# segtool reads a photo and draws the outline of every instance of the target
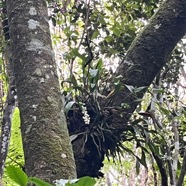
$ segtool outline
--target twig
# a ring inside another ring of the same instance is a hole
[[[180,175],[179,176],[176,186],[182,186],[183,185],[184,177],[186,173],[186,149],[184,150],[183,163],[181,169]]]
[[[10,77],[9,89],[8,91],[7,100],[5,104],[3,116],[2,123],[1,132],[0,151],[0,178],[2,178],[5,164],[6,157],[7,157],[9,142],[10,141],[11,125],[12,115],[15,107],[16,99],[16,91],[14,83],[14,77]]]
[[[86,7],[87,11],[85,19],[85,23],[81,39],[78,45],[77,50],[79,50],[81,45],[82,45],[85,33],[86,33],[89,19],[90,7],[90,0],[87,0],[89,1],[85,4],[88,5]],[[70,78],[73,73],[73,64],[75,60],[76,57],[74,57],[71,62],[70,73]]]

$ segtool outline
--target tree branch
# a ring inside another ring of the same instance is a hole
[[[136,96],[139,100],[142,98],[149,85],[150,85],[157,74],[166,63],[172,51],[181,38],[183,37],[186,31],[186,1],[184,0],[176,1],[178,0],[166,0],[161,6],[154,16],[151,19],[149,23],[138,36],[133,42],[130,47],[125,58],[117,69],[114,77],[121,75],[124,77],[121,79],[122,89],[112,97],[113,101],[113,105],[119,106],[122,102],[129,105],[124,112],[127,113],[123,119],[123,123],[127,123],[131,115],[134,111],[139,102],[136,101]],[[134,87],[147,87],[135,95],[130,92],[124,85],[130,85]],[[119,129],[123,126],[114,126]],[[105,101],[108,103],[108,100]]]
[[[161,182],[162,186],[168,186],[168,180],[166,170],[161,159],[154,153],[152,151],[152,154],[156,162],[160,172],[161,176]]]
[[[7,68],[9,79],[9,88],[5,104],[3,116],[2,121],[1,132],[0,149],[1,149],[0,154],[0,179],[2,179],[3,174],[4,170],[5,162],[8,152],[9,143],[10,141],[11,129],[11,125],[12,117],[14,110],[16,102],[17,95],[16,94],[15,79],[13,71],[13,67],[8,59],[8,56],[6,56],[6,58],[8,61]],[[5,50],[9,50],[7,45],[7,49]]]
[[[184,151],[183,163],[181,169],[180,175],[178,179],[177,184],[176,186],[181,186],[183,184],[184,178],[186,171],[186,148]]]

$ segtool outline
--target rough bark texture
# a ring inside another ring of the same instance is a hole
[[[121,81],[122,84],[131,85],[135,87],[142,87],[144,86],[148,87],[150,85],[157,74],[168,60],[172,51],[176,45],[184,35],[186,31],[186,0],[168,0],[164,2],[164,3],[156,13],[151,19],[149,24],[145,27],[139,36],[134,40],[127,53],[126,57],[118,68],[115,75],[122,75],[123,77]],[[114,95],[114,105],[119,106],[122,102],[131,106],[125,110],[126,114],[124,123],[126,123],[135,109],[139,102],[136,101],[136,96],[138,99],[142,98],[144,90],[143,92],[137,95],[130,95],[131,94],[126,88],[118,94]],[[121,126],[117,126],[120,128]]]
[[[25,169],[29,176],[36,176],[51,182],[56,179],[63,178],[74,178],[76,175],[74,159],[68,133],[61,100],[58,79],[56,72],[53,50],[52,49],[48,23],[48,18],[46,0],[7,0],[7,7],[10,33],[11,61],[14,65],[14,67],[19,106],[21,115],[21,126],[25,158]]]
[[[186,0],[166,0],[161,6],[159,10],[156,13],[151,19],[149,23],[143,30],[139,35],[133,42],[129,49],[125,58],[116,71],[115,76],[122,75],[121,84],[123,85],[123,89],[119,92],[114,94],[110,99],[103,100],[102,107],[106,106],[111,108],[120,106],[122,102],[129,106],[122,110],[123,117],[114,110],[115,112],[109,111],[109,116],[113,115],[113,118],[111,126],[113,127],[113,134],[120,136],[125,129],[128,121],[130,117],[136,108],[140,101],[135,101],[142,98],[144,93],[152,82],[155,77],[163,66],[167,61],[172,51],[181,38],[183,37],[186,31]],[[96,157],[94,152],[91,151],[87,141],[83,141],[81,138],[77,138],[73,143],[73,148],[75,149],[79,146],[84,146],[84,154],[79,155],[79,152],[75,151],[75,156],[78,173],[79,176],[85,175],[89,175],[93,174],[98,173],[97,176],[99,176],[98,166],[94,166],[97,165],[101,166],[101,162],[105,152],[103,150],[101,156],[98,156],[98,151]],[[130,92],[124,85],[130,85],[136,87],[146,87],[143,91],[135,95]],[[96,170],[90,170],[89,168],[90,164],[85,162],[91,157],[91,164],[92,164],[91,168]],[[90,171],[84,171],[80,168],[84,166],[84,170],[88,170]]]
[[[6,99],[6,103],[4,107],[3,118],[2,117],[1,127],[0,150],[1,148],[0,155],[0,180],[3,176],[5,164],[5,161],[8,153],[8,149],[10,141],[11,128],[12,124],[12,116],[15,108],[16,100],[16,90],[15,85],[14,76],[12,71],[9,71],[9,88]]]

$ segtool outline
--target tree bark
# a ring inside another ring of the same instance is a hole
[[[61,99],[58,79],[56,69],[54,55],[52,48],[51,39],[49,29],[47,8],[45,0],[7,0],[7,10],[9,23],[11,52],[10,56],[11,62],[14,66],[15,78],[17,90],[19,107],[21,116],[21,127],[25,157],[25,169],[29,176],[36,176],[47,181],[51,182],[56,179],[62,178],[64,179],[75,178],[76,175],[74,159],[67,129],[66,120],[64,116],[62,103]]]
[[[148,25],[147,25],[133,42],[130,47],[125,58],[119,66],[114,76],[116,77],[122,75],[121,82],[121,90],[112,95],[109,99],[102,100],[101,106],[104,108],[106,104],[106,106],[112,108],[120,106],[123,102],[127,107],[122,109],[123,117],[119,119],[120,115],[116,114],[111,111],[109,117],[113,115],[114,119],[110,126],[114,129],[112,132],[119,136],[126,128],[127,123],[137,106],[140,102],[144,94],[148,87],[161,69],[169,59],[170,54],[176,45],[184,35],[186,31],[186,0],[166,0],[155,14],[151,19]],[[87,157],[92,157],[91,159],[95,165],[97,161],[101,166],[100,162],[104,155],[102,151],[102,155],[98,161],[98,155],[96,157],[94,156],[95,152],[88,151],[89,145],[87,145],[87,149],[84,150],[84,155],[79,155],[75,151],[75,157],[76,161],[77,169],[82,171],[81,167],[83,166],[86,171],[88,168],[89,164],[85,163]],[[135,94],[130,92],[125,85],[129,85],[135,87],[146,87],[142,91]],[[86,143],[78,138],[73,142],[74,149],[76,149],[76,146],[81,146]],[[84,175],[90,174],[90,172],[85,171],[78,173],[79,176]],[[94,173],[100,171],[94,170]],[[95,169],[99,167],[94,166]]]
[[[123,85],[124,89],[119,92],[115,94],[112,103],[116,106],[120,106],[122,102],[130,106],[123,111],[126,113],[122,125],[116,126],[116,128],[120,128],[127,122],[139,103],[140,102],[136,100],[142,98],[144,93],[152,82],[158,73],[165,64],[168,61],[172,51],[176,45],[184,35],[186,31],[186,0],[166,0],[155,14],[151,19],[148,25],[147,25],[133,42],[130,47],[125,58],[120,65],[116,71],[115,76],[122,75],[121,84]],[[145,87],[147,88],[135,95],[130,92],[124,85],[130,85],[134,87]]]

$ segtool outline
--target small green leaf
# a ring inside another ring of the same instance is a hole
[[[75,56],[79,56],[80,54],[78,50],[78,48],[74,48],[73,47],[72,52]]]
[[[25,173],[25,172],[21,170],[21,168],[13,166],[10,166],[6,168],[8,174],[11,179],[15,182],[21,186],[27,186],[28,181],[28,177]]]
[[[162,112],[164,114],[167,116],[170,116],[171,112],[171,111],[166,109],[161,106],[159,106],[159,108]]]
[[[108,35],[108,36],[105,37],[105,41],[107,42],[111,42],[113,39],[113,37]]]
[[[33,183],[37,186],[52,186],[52,185],[38,178],[34,177],[29,177],[29,183]]]
[[[94,186],[96,182],[94,178],[86,176],[81,178],[80,179],[75,185],[80,186]]]
[[[86,61],[86,59],[85,54],[81,54],[79,53],[79,49],[77,48],[73,48],[72,50],[72,54],[74,57],[78,57],[84,61]]]
[[[114,6],[106,6],[106,10],[107,9],[112,12],[114,10]]]
[[[95,31],[94,32],[91,38],[92,39],[96,39],[99,34],[99,31],[97,30]]]
[[[97,68],[100,72],[103,68],[103,60],[100,58],[97,63]]]
[[[63,29],[63,31],[65,34],[69,33],[70,29],[70,27],[67,27]]]
[[[118,25],[114,25],[112,29],[113,33],[117,36],[119,36],[121,32],[121,31],[118,27]]]

